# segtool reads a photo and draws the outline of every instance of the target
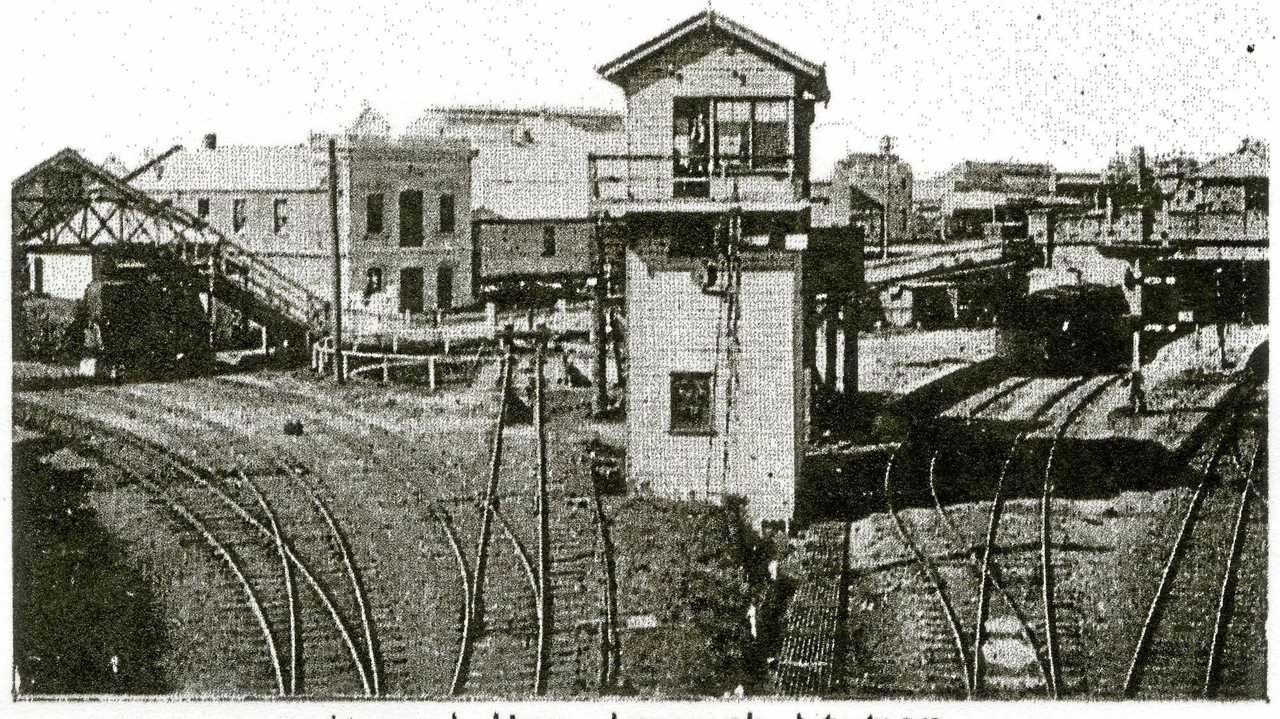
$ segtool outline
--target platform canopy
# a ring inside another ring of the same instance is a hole
[[[223,238],[202,220],[186,211],[151,197],[129,184],[129,179],[146,170],[145,166],[122,178],[89,161],[69,147],[40,163],[12,182],[12,238],[15,245],[32,247],[61,245],[84,246],[132,243],[152,244],[217,243]]]

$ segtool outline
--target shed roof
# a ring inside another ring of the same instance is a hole
[[[1203,179],[1234,179],[1267,178],[1269,170],[1269,153],[1266,147],[1255,142],[1246,142],[1237,151],[1211,160],[1194,172],[1192,176]]]
[[[829,96],[824,66],[806,60],[739,23],[708,9],[691,17],[597,68],[598,72],[606,79],[616,83],[621,78],[625,77],[636,64],[660,51],[677,43],[699,29],[722,31],[759,54],[778,63],[806,81],[804,85],[818,100],[827,101]]]

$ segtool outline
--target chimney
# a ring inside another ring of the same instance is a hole
[[[880,151],[882,155],[888,155],[892,154],[893,144],[893,137],[886,135],[881,138]]]
[[[204,149],[215,150],[217,147],[217,137],[216,133],[208,133],[204,135],[203,142]]]

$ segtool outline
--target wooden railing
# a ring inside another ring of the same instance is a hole
[[[214,255],[216,275],[225,282],[252,295],[259,304],[286,319],[308,328],[318,329],[326,322],[327,306],[324,300],[305,286],[282,272],[269,262],[224,237],[218,242]]]
[[[591,196],[597,202],[615,202],[691,200],[729,201],[770,200],[796,201],[803,198],[801,185],[795,171],[795,161],[793,155],[755,156],[748,158],[729,158],[701,155],[631,154],[591,154],[589,158],[589,177]]]

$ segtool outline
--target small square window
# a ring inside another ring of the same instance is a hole
[[[210,213],[210,202],[209,198],[199,198],[197,201],[197,216],[201,219],[207,218]]]
[[[710,372],[672,372],[671,379],[670,432],[674,434],[701,435],[714,434],[714,425],[713,396]]]
[[[239,199],[234,199],[232,205],[232,228],[234,232],[240,232],[247,226],[247,200],[241,198]]]
[[[281,198],[276,198],[273,204],[273,230],[275,234],[280,234],[285,228],[288,222],[288,216],[287,199]]]

